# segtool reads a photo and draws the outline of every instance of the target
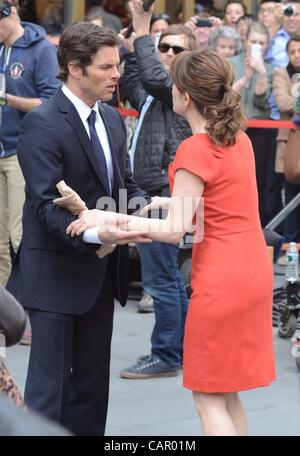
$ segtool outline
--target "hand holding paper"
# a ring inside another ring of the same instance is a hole
[[[62,180],[57,184],[57,188],[62,197],[54,200],[53,203],[58,206],[62,207],[70,212],[74,215],[81,215],[82,211],[87,210],[86,204],[80,197],[73,189],[66,185],[66,183]],[[98,257],[102,259],[107,255],[112,253],[116,248],[116,244],[106,244],[102,245],[96,253]]]

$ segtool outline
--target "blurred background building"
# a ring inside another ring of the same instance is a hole
[[[121,19],[123,25],[127,26],[130,20],[127,6],[128,0],[20,0],[22,10],[21,15],[23,20],[40,23],[49,21],[69,24],[84,18],[89,9],[97,6],[101,6],[108,12],[117,16]],[[155,11],[158,13],[166,13],[170,15],[173,22],[184,22],[196,12],[207,11],[211,11],[219,15],[221,15],[227,0],[156,0],[156,6]],[[244,4],[247,6],[248,12],[256,13],[257,5],[260,0],[244,0]]]

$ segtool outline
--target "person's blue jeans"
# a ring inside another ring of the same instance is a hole
[[[188,299],[186,294],[182,277],[177,264],[179,249],[178,245],[154,242],[151,244],[140,244],[139,249],[141,260],[143,287],[145,281],[145,288],[153,298],[154,302],[155,323],[151,339],[152,349],[152,353],[156,355],[171,366],[178,366],[182,360],[182,348],[185,322],[188,304]]]

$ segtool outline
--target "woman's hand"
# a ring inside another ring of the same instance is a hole
[[[84,202],[79,198],[75,195],[72,194],[64,197],[58,198],[53,201],[53,205],[54,204],[67,210],[73,214],[74,215],[79,215],[83,212],[81,211],[87,210],[87,208]]]
[[[70,212],[74,215],[79,215],[82,211],[87,210],[86,204],[74,190],[70,187],[62,180],[56,186],[60,194],[61,194],[61,198],[57,198],[52,203],[63,208]]]
[[[141,210],[139,215],[142,216],[147,215],[148,212],[152,210],[154,210],[165,209],[165,210],[169,209],[171,198],[164,197],[160,197],[156,196],[157,197],[153,197],[151,203],[146,206]]]

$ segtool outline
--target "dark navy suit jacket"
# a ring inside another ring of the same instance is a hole
[[[53,204],[53,199],[60,197],[55,185],[62,179],[78,193],[87,205],[88,209],[94,209],[99,198],[106,195],[94,152],[89,138],[82,122],[74,106],[60,89],[55,96],[27,115],[22,122],[19,140],[18,157],[26,182],[26,197],[23,215],[23,239],[7,287],[25,307],[47,311],[77,315],[87,312],[96,301],[102,288],[108,265],[113,270],[115,297],[122,305],[126,304],[128,280],[128,247],[120,247],[111,255],[100,260],[95,252],[100,246],[84,243],[82,236],[73,238],[65,234],[67,226],[76,218],[67,211]],[[147,196],[133,181],[129,166],[126,131],[121,117],[115,109],[104,104],[99,104],[99,110],[107,131],[112,155],[114,171],[114,185],[113,194],[117,199],[119,189],[127,189],[128,199],[138,196]]]

